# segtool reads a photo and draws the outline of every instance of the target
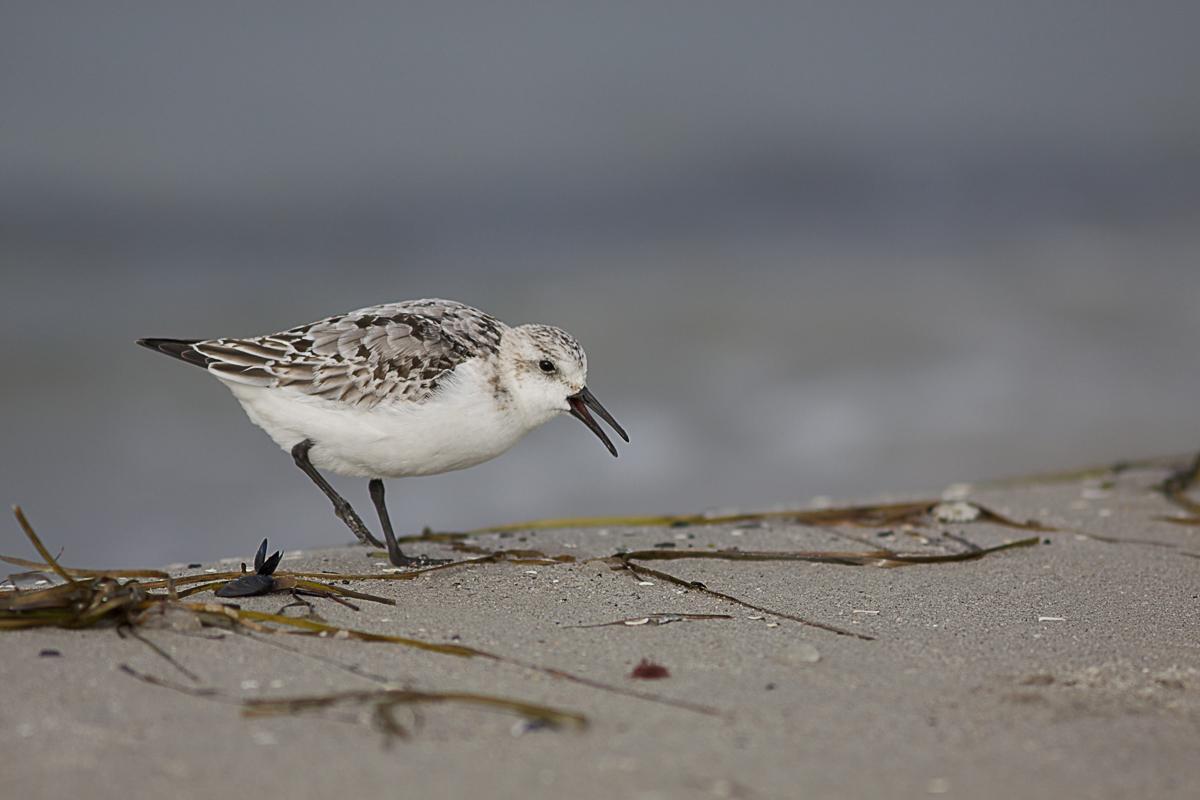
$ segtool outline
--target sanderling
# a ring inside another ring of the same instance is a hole
[[[373,306],[261,337],[196,340],[150,338],[138,340],[138,344],[204,368],[228,386],[252,422],[262,428],[326,494],[338,516],[362,543],[386,548],[396,567],[432,563],[428,558],[404,556],[397,543],[385,503],[383,478],[436,474],[473,466],[503,454],[528,432],[567,410],[599,437],[614,457],[618,451],[589,412],[590,407],[628,443],[628,435],[586,387],[587,357],[575,338],[561,329],[536,323],[511,327],[473,307],[447,300],[425,299]],[[379,517],[386,542],[376,539],[349,503],[334,490],[316,468],[344,475],[369,478],[369,492]]]

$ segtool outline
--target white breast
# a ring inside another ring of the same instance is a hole
[[[396,477],[435,474],[469,467],[498,456],[514,445],[530,429],[507,405],[497,400],[485,362],[479,358],[461,364],[443,380],[442,390],[423,403],[383,403],[367,409],[302,393],[293,389],[257,387],[226,382],[250,418],[286,451],[307,438],[315,443],[309,455],[313,465],[342,475],[362,477]]]

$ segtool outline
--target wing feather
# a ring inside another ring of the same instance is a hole
[[[424,402],[435,393],[443,376],[469,359],[496,353],[506,325],[476,308],[446,300],[417,300],[369,307],[266,336],[244,339],[218,339],[195,343],[195,349],[211,360],[208,369],[224,380],[258,386],[283,387],[317,396],[366,408],[384,402]]]

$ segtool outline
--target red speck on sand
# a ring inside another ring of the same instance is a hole
[[[646,679],[660,679],[670,677],[670,672],[666,667],[652,662],[643,658],[633,670],[630,675],[631,678]]]

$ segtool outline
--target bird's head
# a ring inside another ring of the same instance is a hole
[[[509,393],[516,408],[531,427],[539,425],[563,412],[572,414],[597,435],[614,456],[618,454],[611,441],[589,412],[594,411],[628,443],[628,435],[586,387],[587,361],[585,352],[574,337],[561,329],[545,325],[527,324],[506,330],[501,342],[499,379],[503,389]]]

